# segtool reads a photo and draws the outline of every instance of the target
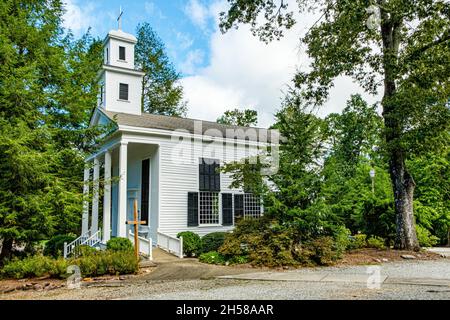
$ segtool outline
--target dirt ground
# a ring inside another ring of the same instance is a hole
[[[169,281],[212,280],[219,276],[258,272],[267,270],[278,271],[292,270],[292,267],[288,267],[272,269],[266,268],[257,268],[250,265],[226,266],[209,265],[201,263],[196,259],[191,258],[179,259],[160,250],[154,250],[154,263],[144,263],[137,275],[117,276],[107,276],[95,278],[84,278],[81,285],[86,288],[105,287],[111,288],[134,285],[144,285],[148,283],[153,283]],[[58,299],[60,295],[67,296],[66,280],[56,280],[43,277],[36,279],[10,280],[0,280],[0,300],[7,299]],[[413,255],[416,260],[435,260],[442,259],[438,254],[427,252],[413,252],[388,250],[362,249],[348,253],[334,266],[343,266],[376,264],[403,261],[402,255]]]

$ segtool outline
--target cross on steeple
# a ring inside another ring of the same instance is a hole
[[[118,23],[118,30],[121,30],[122,28],[122,16],[124,12],[122,9],[121,5],[120,7],[120,10],[119,15],[117,19]]]

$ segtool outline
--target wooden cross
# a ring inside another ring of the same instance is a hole
[[[134,233],[135,251],[135,255],[138,260],[139,258],[139,246],[138,229],[139,225],[143,225],[146,224],[146,221],[139,221],[138,219],[137,200],[135,197],[134,202],[134,220],[132,221],[127,221],[126,224],[129,225],[134,225]]]
[[[121,30],[122,26],[122,16],[124,12],[123,11],[121,6],[120,9],[119,15],[117,19],[118,23],[118,29]]]

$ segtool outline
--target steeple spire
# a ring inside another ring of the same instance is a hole
[[[124,11],[123,11],[121,6],[120,5],[120,10],[119,15],[117,19],[118,23],[118,30],[121,30],[122,28],[122,18]]]

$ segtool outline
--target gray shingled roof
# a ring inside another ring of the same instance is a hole
[[[101,110],[106,116],[119,125],[167,130],[172,131],[180,129],[185,130],[191,133],[194,133],[194,123],[197,121],[201,121],[202,127],[202,134],[215,137],[226,137],[231,128],[231,134],[237,133],[237,139],[247,139],[253,141],[271,142],[271,134],[273,131],[267,129],[251,127],[253,128],[219,124],[215,122],[168,116],[158,115],[143,113],[141,115],[137,115]],[[254,136],[254,132],[256,132],[257,137]],[[232,136],[228,138],[234,138]]]

